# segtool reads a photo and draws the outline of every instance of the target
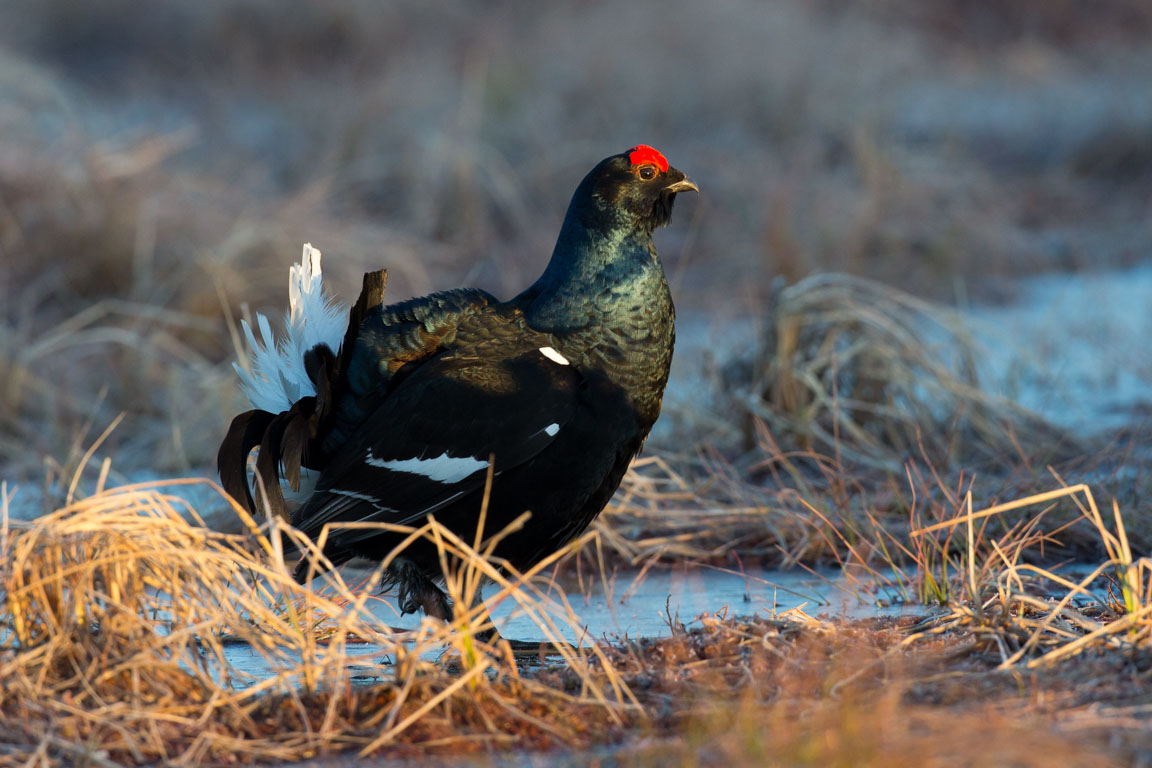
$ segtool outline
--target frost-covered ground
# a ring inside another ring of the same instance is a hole
[[[984,387],[1008,398],[1081,435],[1136,426],[1147,417],[1152,403],[1152,265],[1133,269],[1095,274],[1047,275],[1022,281],[1018,301],[998,307],[973,307],[967,313],[985,351],[981,362]]]

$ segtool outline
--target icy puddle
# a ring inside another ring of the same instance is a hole
[[[815,575],[799,569],[792,571],[753,571],[745,574],[708,567],[680,566],[619,575],[605,587],[598,579],[584,593],[574,590],[567,595],[571,607],[586,629],[586,637],[600,639],[613,636],[634,638],[667,636],[671,633],[670,621],[687,626],[700,614],[727,611],[729,615],[778,614],[799,609],[810,615],[826,614],[860,618],[893,613],[896,595],[877,592],[874,583],[853,582],[840,571],[831,571]],[[489,606],[496,624],[504,636],[524,640],[544,639],[539,629],[528,617],[523,616],[505,601],[504,605]],[[579,639],[570,635],[569,642]]]
[[[686,565],[615,574],[604,586],[598,577],[586,582],[583,590],[573,584],[564,594],[554,588],[547,596],[556,604],[550,614],[554,624],[568,643],[588,645],[593,641],[661,637],[671,634],[673,626],[690,629],[701,614],[726,612],[729,616],[781,614],[797,610],[813,616],[820,615],[863,618],[904,613],[921,614],[930,610],[923,606],[903,604],[894,590],[877,586],[873,579],[853,580],[840,571],[823,572],[754,570],[744,574],[710,567]],[[535,619],[519,608],[511,597],[499,602],[490,596],[486,601],[498,629],[505,638],[530,642],[545,641],[546,635]],[[227,659],[240,671],[252,675],[254,683],[270,675],[262,655],[245,643],[226,645]],[[362,674],[358,674],[356,661],[350,664],[355,681],[370,683],[380,680],[380,663],[388,663],[383,650],[368,644],[350,645],[350,654],[363,660]],[[372,599],[373,613],[386,624],[399,629],[416,629],[422,621],[419,615],[400,616],[391,594]],[[346,568],[344,576],[349,583],[358,583],[363,576]],[[572,620],[562,605],[565,597],[576,619]],[[496,594],[490,585],[485,594]]]

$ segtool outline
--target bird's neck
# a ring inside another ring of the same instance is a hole
[[[654,311],[667,294],[667,283],[649,233],[622,226],[600,228],[587,226],[571,209],[563,225],[549,264],[539,279],[518,298],[524,307],[526,318],[533,327],[546,332],[576,329],[594,323],[611,323],[613,316],[640,303],[647,303]]]
[[[589,365],[622,389],[635,410],[641,431],[645,434],[659,415],[663,390],[668,379],[675,335],[674,324],[675,312],[666,278],[648,232],[622,228],[598,229],[579,220],[570,209],[551,260],[543,275],[514,301],[519,305],[529,326],[538,331],[554,334],[559,351],[578,366]]]

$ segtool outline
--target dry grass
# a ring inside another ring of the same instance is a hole
[[[936,584],[952,582],[952,613],[927,622],[933,632],[965,627],[985,652],[998,654],[1002,670],[1021,663],[1029,668],[1051,666],[1088,651],[1110,649],[1127,653],[1148,647],[1152,633],[1152,560],[1133,553],[1118,505],[1114,501],[1109,517],[1103,517],[1090,488],[1080,483],[973,512],[971,492],[965,498],[965,515],[911,531],[923,551],[934,549],[943,563]],[[1058,547],[1060,531],[1075,524],[1088,525],[1100,539],[1108,558],[1083,574],[1067,576],[1056,569],[1033,564],[1028,558],[1047,547]],[[998,536],[984,528],[985,520],[1011,511],[1039,505],[1042,509]],[[1077,521],[1046,530],[1044,518],[1062,498],[1071,500],[1082,517]],[[963,530],[963,557],[950,558],[939,533]],[[1057,599],[1048,598],[1056,584]]]
[[[181,501],[153,487],[123,487],[100,493],[26,526],[10,528],[5,515],[2,535],[0,688],[4,721],[3,760],[89,760],[94,764],[298,760],[326,751],[355,749],[365,755],[403,742],[448,748],[487,743],[528,746],[581,742],[591,734],[609,732],[637,714],[636,702],[600,650],[562,644],[560,626],[572,616],[530,581],[533,574],[507,579],[465,543],[433,523],[411,533],[436,537],[444,552],[470,563],[448,585],[459,606],[465,606],[481,572],[495,579],[500,595],[510,595],[559,646],[565,666],[579,683],[556,691],[521,677],[506,645],[488,646],[474,638],[488,618],[481,611],[460,609],[450,626],[428,620],[402,638],[371,611],[372,589],[353,590],[337,576],[318,591],[294,583],[271,539],[248,519],[248,536],[218,534],[184,519]],[[248,648],[256,661],[245,669],[227,649],[238,642]],[[353,673],[385,681],[370,689],[349,688]],[[562,718],[542,717],[553,710],[565,712]]]
[[[658,708],[650,739],[624,746],[617,759],[632,765],[827,766],[1050,765],[1054,755],[1077,765],[1113,765],[1132,760],[1132,752],[1120,747],[1126,730],[1141,747],[1148,743],[1137,727],[1127,723],[1121,707],[1093,709],[1076,694],[1092,674],[1107,673],[1104,664],[1091,669],[1065,669],[1067,680],[1058,675],[1025,677],[1000,675],[971,662],[966,639],[959,635],[907,643],[908,622],[885,621],[848,624],[790,620],[739,620],[705,617],[700,628],[665,639],[619,648],[617,665],[636,689]],[[1142,683],[1118,697],[1128,704],[1148,697],[1148,686]]]
[[[981,388],[977,373],[978,349],[961,314],[885,285],[844,274],[820,274],[776,290],[765,322],[764,343],[752,365],[752,377],[734,392],[736,408],[743,407],[751,417],[762,421],[776,441],[832,457],[837,465],[858,469],[882,469],[899,472],[908,456],[920,456],[937,465],[983,461],[1027,453],[1032,459],[1040,446],[1058,447],[1065,438],[1039,417],[1002,398],[993,397]]]

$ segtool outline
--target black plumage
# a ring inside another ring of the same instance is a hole
[[[492,476],[484,537],[500,531],[527,510],[532,513],[522,529],[501,540],[494,554],[525,570],[581,533],[609,501],[659,414],[674,345],[674,306],[651,236],[654,229],[668,222],[676,193],[698,188],[654,150],[642,145],[600,162],[575,191],[548,267],[532,286],[506,303],[480,290],[453,290],[382,307],[384,274],[369,273],[338,355],[323,345],[308,352],[304,363],[317,391],[278,415],[253,410],[237,417],[220,449],[219,462],[223,485],[240,503],[252,508],[245,464],[250,450],[259,446],[256,475],[274,512],[285,513],[278,479],[297,485],[301,466],[320,470],[314,492],[291,516],[291,523],[314,540],[330,524],[324,553],[336,566],[358,555],[381,561],[402,541],[402,535],[371,529],[338,529],[341,523],[378,522],[418,526],[429,514],[468,541],[474,538],[490,468]],[[439,556],[430,541],[416,541],[395,559],[385,577],[398,587],[401,608],[446,617],[449,603],[434,582],[441,576]]]

